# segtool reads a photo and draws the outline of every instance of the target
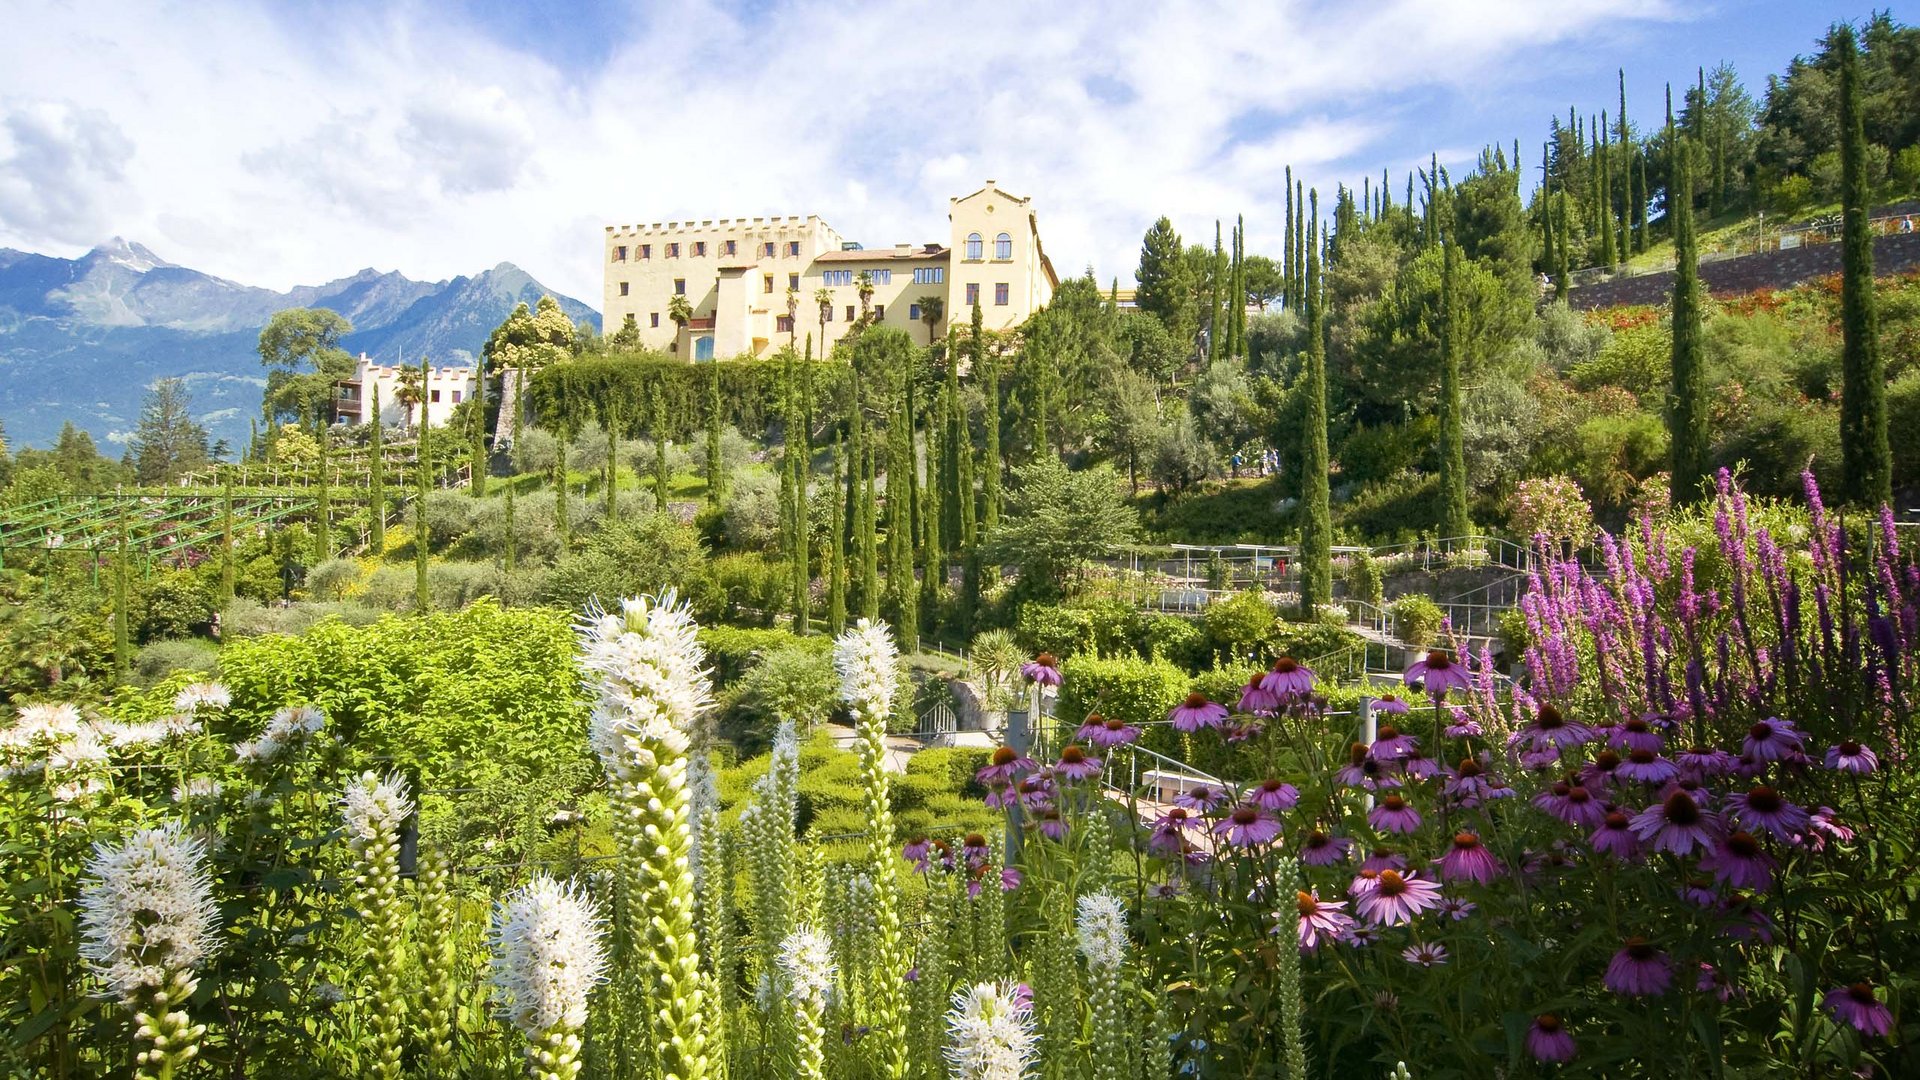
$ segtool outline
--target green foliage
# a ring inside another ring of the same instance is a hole
[[[181,571],[162,571],[140,585],[133,599],[135,634],[140,642],[186,637],[207,627],[215,611],[213,592],[199,574]]]
[[[1204,622],[1208,643],[1218,652],[1229,656],[1244,657],[1268,638],[1273,629],[1277,616],[1275,609],[1262,593],[1249,591],[1236,593],[1224,599],[1215,601],[1207,607]]]
[[[325,421],[324,411],[332,400],[335,382],[350,375],[355,365],[352,356],[339,346],[342,338],[353,330],[350,321],[336,312],[323,308],[293,308],[274,313],[259,335],[257,350],[263,366],[269,369],[266,385],[265,400],[269,419],[288,419],[316,425]]]
[[[1056,458],[1048,454],[1016,471],[1019,482],[1013,511],[986,535],[985,548],[990,558],[1019,567],[1022,583],[1038,596],[1075,589],[1094,560],[1111,555],[1136,538],[1139,516],[1123,502],[1118,479],[1111,468],[1104,465],[1081,471],[1070,471]]]
[[[664,514],[651,514],[641,519],[617,521],[588,537],[579,550],[561,555],[547,576],[543,596],[546,601],[569,610],[580,610],[594,597],[612,603],[621,597],[652,593],[673,585],[684,594],[711,600],[701,570],[702,551],[692,530]]]
[[[1398,598],[1388,606],[1394,620],[1396,636],[1410,647],[1419,648],[1435,644],[1445,615],[1434,601],[1423,594],[1410,594]]]
[[[481,351],[487,375],[496,376],[509,369],[535,372],[571,357],[576,345],[575,328],[552,296],[542,296],[532,312],[524,302],[518,304],[504,321],[492,331]]]
[[[1188,693],[1189,676],[1170,662],[1139,659],[1135,657],[1101,658],[1075,655],[1062,664],[1063,682],[1055,715],[1070,732],[1092,711],[1136,725],[1158,722]]]

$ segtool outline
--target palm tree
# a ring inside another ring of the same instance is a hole
[[[861,309],[861,320],[863,324],[869,320],[871,314],[872,300],[875,290],[871,271],[861,271],[856,280],[856,287]]]
[[[406,424],[410,429],[414,426],[413,415],[413,408],[423,400],[423,382],[421,369],[403,366],[398,375],[398,384],[395,394],[395,399],[406,411]]]
[[[670,298],[668,309],[669,319],[678,326],[679,333],[676,337],[676,348],[678,343],[679,336],[683,336],[686,329],[692,318],[692,310],[689,302],[683,294],[677,294]]]
[[[830,320],[833,306],[833,297],[829,289],[822,287],[816,290],[814,297],[818,307],[820,330],[820,355],[824,358],[828,353],[826,330],[826,323]]]
[[[936,294],[923,297],[919,302],[921,315],[921,321],[927,325],[929,334],[929,347],[933,344],[935,327],[944,315],[944,298]]]
[[[790,349],[794,347],[797,330],[797,311],[799,303],[799,290],[795,287],[790,287],[786,292],[786,310],[789,328],[789,345]]]

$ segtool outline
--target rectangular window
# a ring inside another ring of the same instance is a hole
[[[944,284],[944,268],[932,267],[923,267],[914,269],[914,284]]]
[[[644,244],[639,246],[638,251],[638,259],[649,260],[651,257],[651,244]]]
[[[737,251],[737,242],[733,240],[728,240],[724,242],[724,254],[728,256],[734,256]]]
[[[849,286],[855,283],[855,273],[850,270],[829,270],[823,272],[823,284],[829,286]]]
[[[439,403],[441,399],[441,392],[438,390],[430,390],[430,403]]]
[[[891,283],[891,269],[879,269],[870,271],[872,282],[877,285],[885,285]]]
[[[626,261],[628,249],[626,246],[616,246],[614,249],[613,262]]]
[[[995,302],[996,306],[1006,306],[1009,301],[1009,283],[997,283],[995,286]]]
[[[629,295],[630,283],[624,281],[619,283],[619,295],[624,297]]]
[[[797,241],[791,241],[787,243],[786,252],[789,257],[799,257],[801,244]]]
[[[774,285],[775,279],[773,274],[767,274],[763,276],[763,293],[770,294],[774,292]]]
[[[828,322],[834,321],[832,307],[829,305],[822,309],[823,321]]]
[[[919,321],[922,317],[922,309],[919,303],[910,304],[909,313],[909,317],[910,321]]]
[[[462,390],[453,390],[451,400],[453,404],[459,404],[462,400]]]
[[[775,256],[775,242],[766,242],[761,245],[761,253],[762,257],[770,258]]]
[[[884,320],[885,310],[884,305],[875,305],[874,312],[876,321]]]
[[[855,306],[850,304],[846,306],[846,321],[851,322],[855,321]]]
[[[671,258],[677,258],[680,254],[680,243],[670,243],[666,245],[666,257]]]
[[[707,255],[708,245],[704,242],[694,242],[692,255],[695,257],[703,257]]]
[[[785,333],[792,333],[794,330],[794,319],[786,315],[780,315],[776,317],[776,332]]]
[[[791,272],[788,276],[788,289],[797,291],[800,286],[800,274]]]
[[[657,313],[651,313],[650,320],[650,326],[657,329],[660,325],[661,314]]]
[[[968,283],[965,287],[965,304],[972,306],[978,306],[980,302],[979,289],[979,283]]]
[[[676,295],[685,295],[686,291],[686,283],[685,279],[675,279],[674,284],[674,291]]]

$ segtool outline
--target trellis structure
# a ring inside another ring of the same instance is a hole
[[[0,511],[0,567],[4,567],[8,550],[80,551],[98,555],[124,553],[150,562],[193,549],[225,548],[232,538],[253,530],[264,530],[286,519],[315,516],[319,508],[317,489],[287,487],[278,489],[200,488],[157,489],[57,496]],[[331,493],[332,500],[344,503],[365,502],[350,494]]]

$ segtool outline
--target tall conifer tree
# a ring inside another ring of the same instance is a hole
[[[1676,268],[1672,310],[1671,382],[1668,403],[1671,492],[1676,503],[1691,504],[1703,498],[1702,486],[1708,474],[1708,443],[1702,381],[1703,377],[1701,306],[1693,212],[1692,139],[1676,135],[1669,116],[1667,135],[1675,162],[1669,213],[1674,237]]]
[[[486,496],[488,480],[488,456],[485,438],[485,422],[487,377],[483,367],[476,367],[476,393],[469,405],[470,465],[470,496],[478,500]]]
[[[1843,337],[1841,422],[1840,429],[1844,494],[1855,504],[1874,508],[1891,500],[1891,456],[1886,414],[1884,364],[1879,348],[1872,240],[1868,219],[1872,182],[1868,172],[1868,146],[1864,131],[1860,66],[1855,34],[1850,24],[1840,23],[1832,32],[1832,49],[1839,54],[1843,232],[1841,316]]]
[[[1286,217],[1283,237],[1282,300],[1284,306],[1291,311],[1297,310],[1297,300],[1294,288],[1294,236],[1296,214],[1293,196],[1292,170],[1290,164],[1286,169],[1286,190],[1285,201]]]
[[[423,404],[416,445],[416,495],[413,516],[416,578],[415,583],[415,610],[422,615],[430,610],[430,597],[428,585],[428,533],[426,517],[426,506],[428,494],[432,487],[430,445],[430,425],[427,421]],[[427,385],[430,372],[428,360],[423,356],[420,366],[422,394]]]
[[[1211,363],[1220,359],[1228,342],[1229,332],[1224,324],[1224,296],[1228,271],[1227,258],[1222,244],[1221,223],[1216,218],[1216,237],[1208,293],[1209,310],[1208,329],[1208,358]]]
[[[847,619],[846,588],[847,584],[845,521],[839,490],[844,482],[847,492],[852,492],[852,478],[849,472],[843,481],[844,453],[840,436],[836,433],[832,459],[834,494],[830,516],[829,557],[827,607],[827,628],[830,635],[837,636],[845,627]]]
[[[1300,545],[1302,616],[1317,619],[1317,607],[1331,600],[1331,538],[1327,392],[1323,300],[1320,291],[1317,191],[1310,197],[1306,234],[1306,272],[1305,299],[1308,346],[1301,458],[1302,495],[1301,502],[1302,521]]]
[[[315,543],[316,562],[332,558],[331,521],[331,501],[332,467],[330,447],[331,441],[331,426],[322,424],[319,431],[318,448],[318,480]]]
[[[880,616],[880,585],[878,561],[878,517],[876,491],[877,450],[870,435],[863,440],[862,457],[861,523],[858,532],[862,561],[861,606],[862,617],[877,620]]]
[[[1447,239],[1443,256],[1443,283],[1442,287],[1443,329],[1439,445],[1442,488],[1445,500],[1443,528],[1448,537],[1470,536],[1472,529],[1468,508],[1468,490],[1464,454],[1461,378],[1463,334],[1457,265],[1460,259],[1457,229]]]
[[[970,341],[972,370],[982,389],[984,405],[983,423],[984,427],[985,457],[982,466],[983,505],[980,521],[984,529],[990,530],[998,524],[1001,498],[1001,480],[1003,468],[1000,434],[1000,391],[996,360],[990,354],[985,344],[981,306],[976,304],[973,309]]]
[[[370,459],[369,493],[371,510],[369,534],[369,546],[376,557],[383,555],[385,548],[385,518],[387,510],[385,483],[383,432],[384,425],[381,418],[381,404],[377,380],[372,390],[371,409]]]
[[[719,364],[708,364],[706,414],[706,463],[707,485],[706,500],[710,506],[719,507],[724,500],[728,480],[722,459],[722,426]],[[785,370],[790,381],[794,375],[790,351]],[[795,410],[790,410],[788,440],[792,440],[791,415]]]
[[[790,545],[790,605],[795,633],[806,635],[810,626],[810,544],[808,480],[810,454],[798,382],[790,379],[787,394],[785,460],[788,483],[792,493],[789,525]]]

